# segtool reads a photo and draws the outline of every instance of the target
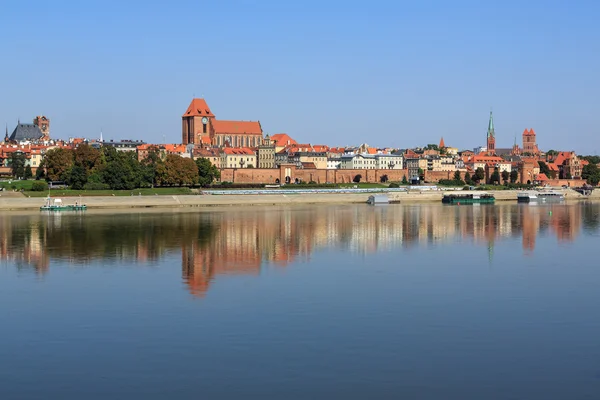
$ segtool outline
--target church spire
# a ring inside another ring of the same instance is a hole
[[[488,137],[492,136],[493,138],[495,135],[494,124],[493,119],[493,115],[491,110],[490,113],[489,121],[488,125],[488,129],[487,133]]]

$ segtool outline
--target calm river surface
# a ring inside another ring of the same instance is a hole
[[[72,214],[6,213],[0,214],[0,399],[382,399],[600,399],[600,203],[544,206],[505,204],[493,206],[352,206],[252,207]]]

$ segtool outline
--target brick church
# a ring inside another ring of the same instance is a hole
[[[263,137],[263,132],[259,121],[240,121],[218,120],[213,113],[204,99],[200,98],[194,98],[185,112],[182,117],[182,144],[192,144],[199,147],[222,147],[226,146],[235,147],[256,147],[261,144]]]

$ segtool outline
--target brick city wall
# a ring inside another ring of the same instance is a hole
[[[292,183],[297,179],[304,182],[329,183],[352,183],[356,175],[361,175],[361,182],[378,183],[383,175],[387,175],[389,181],[393,181],[400,182],[405,175],[408,180],[408,172],[406,169],[402,170],[349,170],[305,169],[298,169],[294,166],[286,166],[279,169],[255,169],[251,168],[237,169],[226,168],[221,170],[221,181],[225,182],[244,183],[257,183],[272,184],[277,182],[284,183],[287,176]],[[428,178],[426,172],[426,179],[446,179],[453,177],[453,173],[442,172],[442,173],[430,174]]]

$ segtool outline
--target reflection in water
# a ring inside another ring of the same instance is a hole
[[[193,294],[204,295],[215,276],[226,274],[258,274],[263,263],[284,266],[298,258],[307,259],[312,252],[320,248],[335,247],[361,253],[452,240],[457,238],[473,240],[487,245],[492,255],[494,242],[507,237],[522,237],[522,247],[527,254],[535,251],[536,237],[550,232],[560,241],[573,241],[583,228],[594,232],[600,227],[600,204],[560,204],[547,206],[535,205],[500,204],[495,206],[452,206],[430,205],[371,207],[367,206],[315,206],[308,208],[286,208],[282,207],[192,211],[143,212],[128,214],[37,214],[23,215],[5,214],[0,217],[0,258],[12,262],[19,268],[33,268],[41,274],[47,271],[52,260],[81,264],[100,259],[105,264],[124,260],[142,263],[157,261],[169,251],[181,251],[183,277]]]

